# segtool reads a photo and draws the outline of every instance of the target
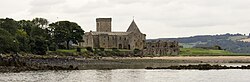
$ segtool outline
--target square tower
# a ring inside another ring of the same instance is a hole
[[[97,18],[96,21],[96,28],[97,32],[111,32],[111,23],[112,19],[110,18]]]

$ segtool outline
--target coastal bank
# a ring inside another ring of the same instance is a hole
[[[47,57],[42,56],[38,57],[22,56],[2,56],[0,60],[1,61],[0,66],[1,69],[0,72],[14,72],[27,71],[48,70],[82,70],[99,69],[103,70],[107,69],[143,69],[148,67],[155,68],[161,68],[174,66],[187,65],[191,65],[208,64],[212,66],[213,65],[224,65],[226,66],[236,64],[241,65],[241,64],[246,66],[250,64],[250,56],[175,56],[153,57],[110,57],[92,58],[76,57],[68,56],[64,57],[60,56],[45,56]]]

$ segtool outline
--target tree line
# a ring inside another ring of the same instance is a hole
[[[53,23],[49,23],[48,19],[42,18],[35,18],[32,20],[21,20],[17,21],[13,19],[9,18],[4,18],[0,19],[0,53],[14,53],[21,52],[37,54],[41,55],[46,54],[46,51],[51,50],[51,51],[55,51],[56,49],[61,48],[70,49],[70,42],[76,44],[79,42],[81,42],[84,34],[84,30],[82,30],[80,26],[77,23],[68,21],[58,21]],[[63,45],[64,47],[61,46]]]

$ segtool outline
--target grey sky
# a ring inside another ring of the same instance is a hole
[[[112,28],[113,31],[126,31],[129,25],[132,21],[135,15],[135,21],[139,27],[142,32],[147,34],[147,38],[181,37],[191,36],[198,35],[215,34],[232,33],[243,33],[245,34],[250,33],[250,0],[1,0],[0,7],[0,17],[5,18],[7,17],[19,20],[22,19],[28,19],[30,20],[36,17],[42,17],[47,19],[51,22],[62,20],[67,20],[72,21],[77,23],[86,31],[95,30],[95,18],[100,17],[113,17]]]

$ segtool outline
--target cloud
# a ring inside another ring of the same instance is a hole
[[[248,28],[250,20],[249,15],[250,17],[250,1],[244,0],[24,0],[20,1],[12,0],[8,0],[0,3],[0,9],[6,12],[0,13],[1,17],[11,16],[12,17],[25,19],[26,18],[42,17],[46,18],[52,22],[60,20],[67,20],[77,22],[86,31],[95,30],[95,18],[100,17],[113,17],[112,30],[117,31],[124,31],[127,29],[133,18],[135,15],[135,20],[142,32],[147,33],[147,38],[170,37],[189,36],[197,34],[211,34],[218,33],[236,32],[247,33]],[[10,4],[16,5],[9,7]]]
[[[49,6],[54,5],[61,4],[66,2],[66,0],[34,0],[29,3],[33,6]]]
[[[43,13],[54,12],[55,12],[61,9],[61,5],[59,4],[62,4],[66,2],[66,0],[34,0],[30,2],[31,7],[29,11],[31,14]]]

